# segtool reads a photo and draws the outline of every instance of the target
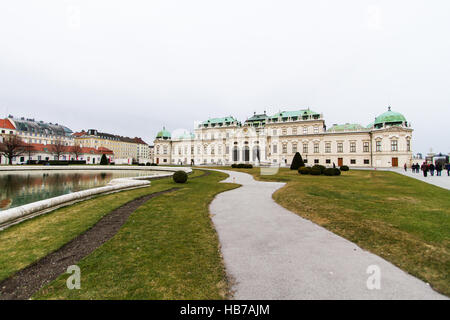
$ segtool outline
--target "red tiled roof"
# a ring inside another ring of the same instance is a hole
[[[80,131],[82,132],[76,132],[71,135],[74,136],[79,137],[87,134],[86,133],[85,131]]]
[[[113,151],[109,149],[101,147],[97,149],[90,147],[82,147],[80,153],[85,154],[113,154]],[[30,144],[23,144],[26,146],[30,146],[32,147],[32,151],[48,152],[52,152],[52,144],[45,145],[43,144],[37,144],[34,143]],[[63,149],[63,153],[73,153],[74,149],[74,146],[64,146]]]
[[[148,144],[140,138],[136,137],[133,139],[135,143],[142,144]]]
[[[7,119],[0,119],[0,128],[11,129],[15,130],[16,129],[14,125],[9,120],[9,119],[5,118]]]

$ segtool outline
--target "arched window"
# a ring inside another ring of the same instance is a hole
[[[243,154],[242,155],[243,161],[247,162],[250,161],[250,151],[248,146],[244,146],[243,150]]]
[[[233,161],[239,161],[239,149],[236,145],[233,149]]]

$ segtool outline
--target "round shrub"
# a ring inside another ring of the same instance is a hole
[[[334,168],[326,168],[324,171],[324,175],[329,176],[334,176],[335,174],[335,172]]]
[[[349,171],[349,167],[345,165],[344,165],[340,167],[340,171]]]
[[[315,167],[311,168],[310,173],[312,175],[321,175],[321,172],[319,168],[313,168]]]
[[[321,165],[315,165],[311,168],[315,169],[313,168],[320,170],[321,174],[323,174],[326,168],[325,166]]]
[[[311,169],[310,167],[306,167],[302,166],[304,167],[300,167],[298,171],[301,174],[310,174]]]
[[[188,177],[185,171],[179,170],[181,171],[177,171],[173,174],[173,178],[174,182],[179,183],[184,183],[186,182]]]
[[[333,174],[337,176],[341,175],[341,170],[337,168],[332,169],[335,171],[335,174]]]

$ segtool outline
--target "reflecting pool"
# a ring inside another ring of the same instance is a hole
[[[157,175],[161,172],[148,170],[143,171],[139,170],[108,171],[96,170],[87,170],[89,171],[76,170],[68,171],[60,170],[50,171],[5,172],[0,172],[0,211],[45,199],[61,195],[101,186],[105,186],[111,180],[117,178]]]

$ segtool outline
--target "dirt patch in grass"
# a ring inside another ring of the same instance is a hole
[[[86,232],[80,235],[59,249],[48,255],[5,280],[0,283],[0,299],[4,300],[21,299],[28,299],[45,284],[53,280],[66,271],[68,266],[76,264],[80,260],[88,255],[114,236],[132,213],[139,207],[150,199],[164,193],[172,192],[180,188],[171,188],[171,189],[158,192],[144,196],[129,202],[108,214],[101,219],[90,229]]]

